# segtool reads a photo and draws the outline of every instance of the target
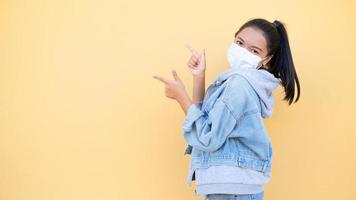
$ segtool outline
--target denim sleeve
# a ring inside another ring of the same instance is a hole
[[[214,103],[213,108],[208,112],[202,111],[200,105],[191,104],[188,110],[185,118],[182,125],[183,131],[183,135],[186,142],[194,148],[204,151],[209,152],[215,151],[221,147],[224,143],[226,139],[233,130],[237,123],[237,122],[234,116],[231,112],[229,108],[221,98]]]
[[[202,108],[203,100],[199,100],[201,101],[198,101],[196,106],[201,110]]]
[[[192,152],[192,148],[194,148],[192,146],[188,144],[185,149],[184,154],[184,155],[189,154],[193,153]],[[201,101],[198,101],[196,106],[201,110],[202,108],[203,100],[199,100]]]

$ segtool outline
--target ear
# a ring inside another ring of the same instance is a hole
[[[273,55],[269,55],[271,56],[267,56],[267,58],[263,63],[263,65],[265,65],[272,59]]]

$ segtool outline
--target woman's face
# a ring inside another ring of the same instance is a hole
[[[267,47],[267,42],[262,32],[259,30],[255,28],[251,27],[246,27],[237,34],[234,40],[235,43],[245,48],[252,53],[258,56],[262,59],[258,66],[265,65],[269,62],[273,55],[269,56],[267,56],[268,52]]]

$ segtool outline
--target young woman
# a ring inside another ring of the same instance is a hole
[[[177,100],[186,114],[182,125],[184,138],[188,145],[184,154],[191,154],[189,173],[187,182],[190,186],[192,180],[196,180],[196,195],[204,195],[206,200],[217,199],[251,199],[262,200],[264,196],[264,185],[270,181],[272,161],[272,144],[263,123],[263,119],[271,116],[274,104],[272,93],[280,84],[284,89],[285,95],[283,99],[287,101],[289,105],[298,101],[300,94],[300,85],[293,61],[286,30],[283,24],[277,20],[272,23],[264,19],[257,18],[250,20],[241,26],[234,36],[234,40],[229,47],[227,53],[227,59],[230,67],[219,75],[214,82],[210,85],[205,94],[205,49],[200,56],[192,47],[188,46],[192,54],[188,62],[188,66],[193,75],[193,96],[191,100],[185,89],[184,85],[173,69],[174,80],[168,80],[160,76],[152,76],[166,84],[165,92],[167,97]]]

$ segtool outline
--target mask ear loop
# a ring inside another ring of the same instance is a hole
[[[261,64],[261,66],[255,69],[260,69],[261,67],[265,67],[266,65]],[[263,60],[263,59],[262,58],[262,60]]]
[[[262,64],[258,67],[255,68],[257,69],[261,69],[259,68],[266,66]]]

